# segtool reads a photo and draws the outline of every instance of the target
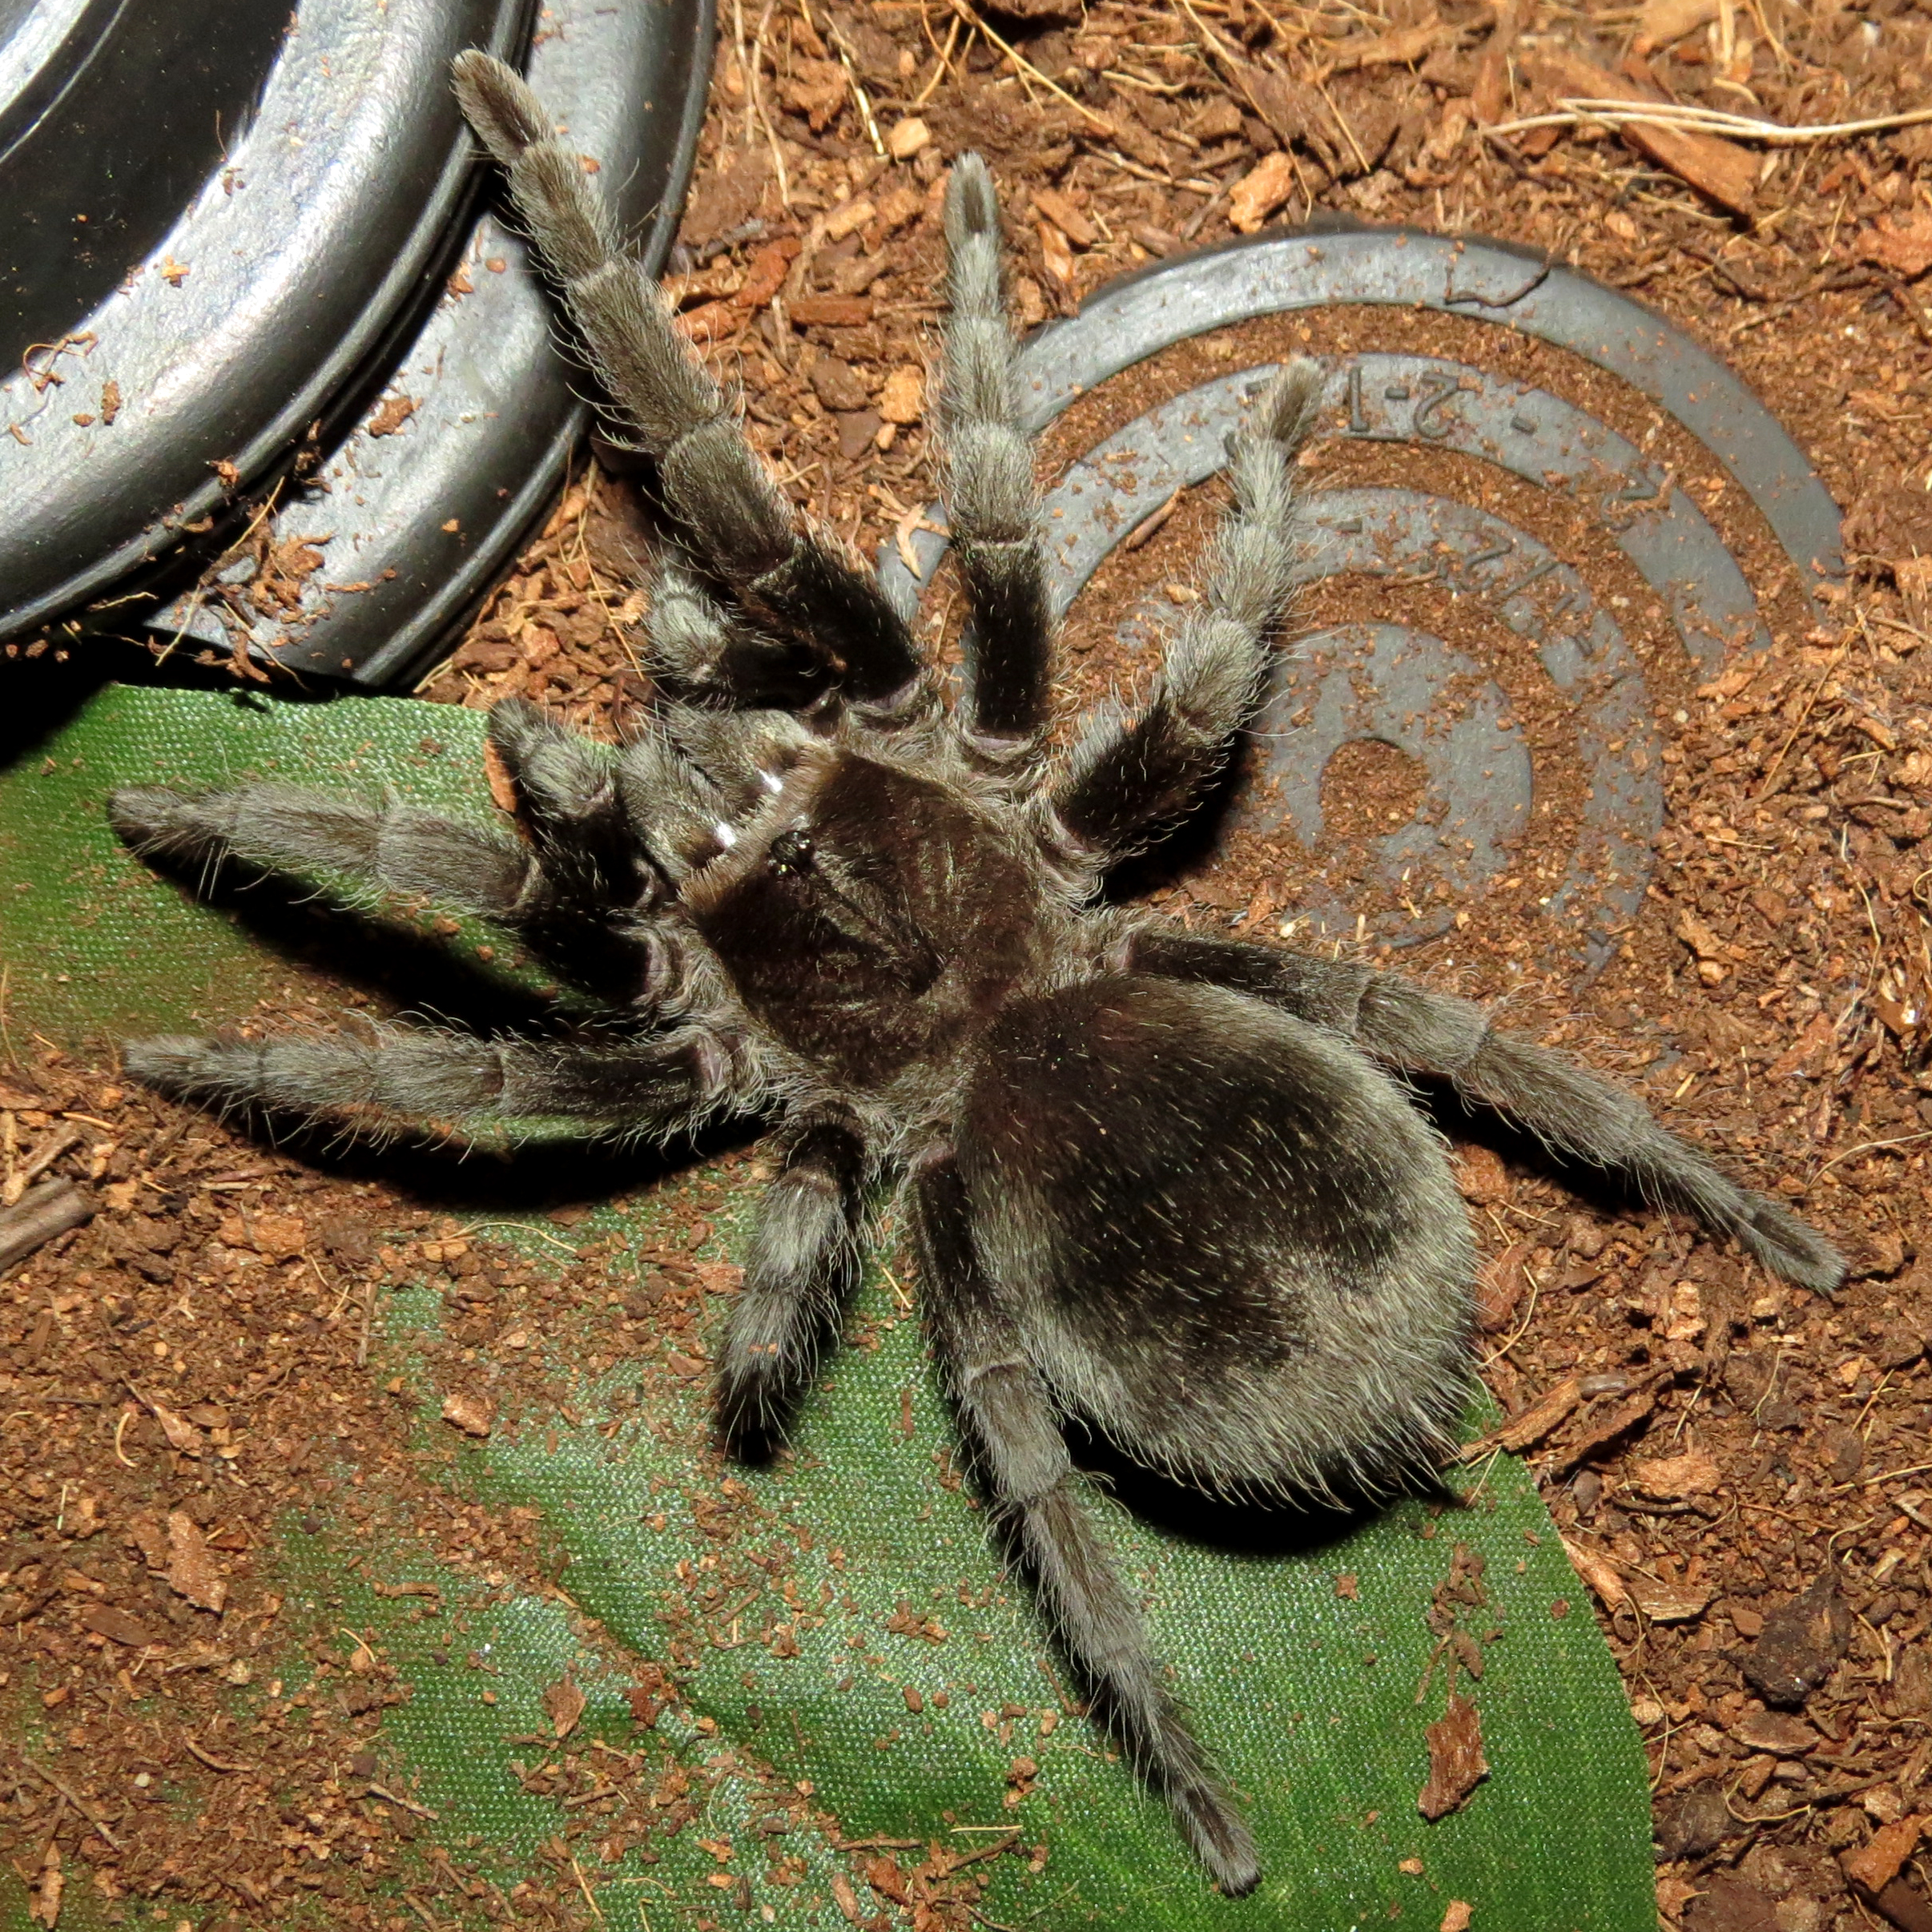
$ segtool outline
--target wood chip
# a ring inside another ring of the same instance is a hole
[[[1802,1756],[1816,1747],[1821,1741],[1820,1733],[1809,1725],[1788,1714],[1767,1710],[1747,1713],[1729,1728],[1732,1738],[1754,1751],[1769,1753],[1781,1758]]]
[[[171,1588],[196,1607],[219,1614],[224,1607],[228,1587],[209,1550],[199,1527],[186,1512],[175,1511],[167,1518],[168,1561],[167,1580]]]
[[[1737,212],[1749,211],[1760,168],[1757,157],[1741,147],[1713,136],[1632,122],[1617,130],[1625,143],[1659,163],[1721,206]],[[1663,103],[1663,94],[1609,72],[1571,50],[1544,48],[1524,59],[1524,68],[1554,96],[1648,103]]]
[[[1932,270],[1932,210],[1921,208],[1902,217],[1889,214],[1881,215],[1875,224],[1859,238],[1859,254],[1862,259],[1877,263],[1909,281]]]
[[[1101,238],[1098,228],[1066,193],[1050,187],[1036,187],[1032,196],[1035,205],[1046,218],[1057,226],[1074,244],[1083,249],[1093,248]]]
[[[446,1397],[440,1411],[442,1419],[462,1431],[476,1438],[489,1437],[493,1423],[493,1405],[488,1398],[465,1392],[455,1392]]]
[[[919,116],[908,116],[897,123],[886,135],[888,151],[895,160],[903,161],[912,159],[929,144],[932,137],[928,124]]]
[[[1646,1616],[1653,1621],[1668,1624],[1693,1621],[1703,1614],[1716,1593],[1709,1588],[1679,1584],[1661,1584],[1647,1577],[1632,1576],[1628,1587],[1631,1598]]]
[[[49,1929],[55,1926],[59,1917],[65,1882],[62,1867],[62,1857],[58,1844],[50,1838],[42,1856],[39,1876],[30,1896],[30,1919]]]
[[[131,1614],[110,1605],[91,1607],[80,1619],[84,1627],[115,1643],[134,1648],[152,1644],[156,1640],[147,1627]]]
[[[1533,1404],[1491,1434],[1465,1446],[1460,1452],[1461,1460],[1472,1460],[1498,1447],[1518,1453],[1549,1435],[1577,1407],[1581,1399],[1579,1379],[1570,1377],[1555,1385]]]
[[[303,1254],[308,1244],[308,1230],[300,1217],[269,1213],[255,1214],[245,1212],[223,1218],[217,1230],[220,1240],[229,1247],[256,1251],[271,1261],[285,1261]]]
[[[1455,38],[1455,30],[1433,14],[1427,20],[1412,27],[1399,29],[1376,35],[1350,38],[1333,46],[1323,63],[1332,74],[1382,65],[1405,65],[1423,59],[1436,47]]]
[[[1906,1859],[1913,1854],[1931,1817],[1917,1813],[1881,1828],[1866,1847],[1841,1854],[1841,1863],[1849,1880],[1868,1894],[1877,1894],[1890,1884],[1898,1876]]]
[[[1648,0],[1639,18],[1632,50],[1640,57],[1670,45],[1719,17],[1721,0]]]
[[[568,1673],[561,1681],[545,1687],[541,1694],[545,1710],[551,1721],[557,1739],[561,1741],[570,1736],[579,1722],[587,1706],[587,1696]]]
[[[1471,107],[1477,123],[1489,125],[1502,120],[1511,107],[1510,59],[1521,24],[1521,0],[1499,0],[1495,26],[1479,57],[1471,95]]]
[[[203,1431],[171,1408],[133,1391],[138,1399],[150,1410],[171,1447],[181,1454],[198,1457],[204,1452],[207,1444]]]
[[[839,204],[828,212],[824,219],[824,233],[828,240],[835,244],[853,232],[865,227],[875,219],[878,211],[876,205],[869,198],[856,198]]]
[[[795,326],[860,327],[872,319],[873,304],[870,298],[827,295],[808,295],[795,297],[787,304],[788,316]]]
[[[1627,1483],[1644,1495],[1664,1501],[1716,1493],[1723,1478],[1717,1461],[1705,1452],[1693,1451],[1674,1457],[1637,1459],[1632,1464]]]
[[[885,422],[908,426],[921,421],[924,408],[924,376],[921,370],[911,365],[902,365],[889,372],[877,398],[877,411]]]
[[[1425,1728],[1430,1762],[1429,1777],[1418,1798],[1418,1809],[1432,1822],[1460,1808],[1490,1770],[1483,1751],[1479,1713],[1474,1702],[1452,1693],[1443,1717]]]
[[[1072,284],[1075,269],[1069,242],[1060,229],[1052,222],[1042,219],[1036,223],[1044,264],[1049,272],[1064,286]]]
[[[1607,1612],[1613,1613],[1630,1601],[1630,1593],[1616,1569],[1608,1559],[1588,1547],[1563,1538],[1563,1548],[1577,1575],[1597,1597]]]
[[[1676,936],[1692,949],[1696,956],[1701,960],[1720,957],[1724,951],[1723,943],[1705,921],[1688,908],[1680,908],[1675,929]]]
[[[1254,233],[1290,199],[1297,185],[1293,159],[1286,150],[1278,150],[1266,157],[1229,191],[1229,219],[1238,231]]]

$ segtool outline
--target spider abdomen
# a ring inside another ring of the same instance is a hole
[[[750,1012],[783,1044],[843,1087],[876,1093],[912,1063],[942,1063],[992,1016],[1011,988],[1034,967],[1040,912],[1037,879],[988,819],[948,785],[871,759],[843,753],[789,779],[769,820],[696,882],[686,903]]]
[[[1061,1395],[1137,1457],[1218,1487],[1327,1491],[1346,1479],[1374,1486],[1440,1458],[1469,1387],[1475,1246],[1439,1140],[1393,1081],[1334,1035],[1239,993],[1125,974],[1015,1002],[985,1036],[956,1141],[984,1263],[1010,1295],[1029,1354]]]

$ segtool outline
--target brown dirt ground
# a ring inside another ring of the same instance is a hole
[[[1226,237],[1255,179],[1279,179],[1275,219],[1325,210],[1523,241],[1643,295],[1755,384],[1846,505],[1854,577],[1817,615],[1774,595],[1772,652],[1694,690],[1640,632],[1662,733],[1668,815],[1654,883],[1608,969],[1580,992],[1551,970],[1519,879],[1402,964],[1459,992],[1508,999],[1514,1026],[1582,1053],[1847,1243],[1855,1276],[1835,1306],[1788,1289],[1653,1214],[1582,1205],[1523,1160],[1465,1149],[1463,1183],[1489,1249],[1487,1375],[1590,1587],[1650,1748],[1662,1918],[1697,1932],[1932,1926],[1932,1858],[1890,1857],[1932,1801],[1932,1250],[1922,1253],[1932,1086],[1925,1049],[1932,947],[1932,127],[1788,150],[1732,212],[1616,138],[1568,130],[1483,140],[1471,117],[1548,108],[1552,50],[1578,46],[1684,101],[1814,123],[1922,106],[1932,89],[1932,9],[1922,0],[1604,8],[1384,6],[1030,1],[985,21],[912,0],[822,8],[726,9],[714,103],[674,277],[694,339],[747,390],[753,432],[795,497],[871,552],[934,493],[921,386],[938,326],[936,196],[948,158],[968,144],[988,154],[1006,197],[1022,312],[1037,321],[1146,260]],[[406,1864],[420,1820],[367,1795],[387,1688],[383,1663],[316,1630],[328,1688],[290,1700],[264,1684],[251,1729],[220,1697],[290,1635],[254,1572],[308,1455],[347,1455],[368,1520],[409,1520],[453,1560],[534,1574],[534,1532],[485,1518],[412,1473],[395,1405],[358,1363],[363,1312],[386,1274],[443,1266],[453,1309],[541,1303],[552,1347],[618,1347],[730,1285],[674,1264],[656,1298],[607,1307],[594,1246],[556,1290],[375,1180],[323,1173],[127,1088],[111,1072],[47,1056],[0,1074],[9,1173],[65,1125],[82,1133],[50,1171],[99,1181],[107,1210],[18,1269],[0,1307],[0,1407],[36,1424],[0,1435],[0,1682],[64,1672],[75,1773],[64,1789],[0,1769],[0,1847],[114,1900],[212,1902],[254,1924],[313,1890],[347,1923],[374,1923],[360,1886],[405,1861],[423,1921],[471,1896],[461,1846]],[[608,735],[648,690],[630,638],[650,528],[629,481],[587,467],[425,697],[476,707],[521,692]],[[1298,880],[1358,881],[1372,808],[1403,776],[1362,755],[1326,775],[1333,849],[1311,853],[1242,830],[1148,882],[1166,910],[1203,929],[1291,917]],[[1472,324],[1375,312],[1322,316],[1322,346],[1435,348],[1536,378],[1640,433],[1649,413],[1616,384]],[[1069,703],[1127,675],[1109,621],[1145,588],[1186,577],[1213,489],[1105,574],[1069,629]],[[1049,465],[1196,376],[1185,348],[1097,392],[1049,437]],[[1737,492],[1689,445],[1668,453],[1761,586],[1781,578]],[[1503,505],[1609,590],[1600,541],[1528,491]],[[521,1917],[587,1923],[561,1837],[552,1871],[517,1887]],[[246,1487],[207,1475],[261,1413],[280,1471]],[[1318,451],[1318,476],[1386,481],[1411,455]],[[1360,584],[1322,590],[1323,621],[1371,614]],[[87,1799],[91,1789],[185,1789],[195,1805]],[[1560,718],[1549,733],[1549,782],[1567,783]],[[1688,30],[1636,54],[1664,10]],[[662,1780],[647,1749],[622,1776]],[[865,112],[905,159],[876,153]]]

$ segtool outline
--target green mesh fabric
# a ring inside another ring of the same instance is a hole
[[[1334,1535],[1270,1523],[1274,1547],[1235,1548],[1242,1519],[1202,1506],[1157,1523],[1101,1494],[1096,1503],[1197,1725],[1250,1809],[1268,1873],[1254,1899],[1229,1902],[1208,1890],[1165,1813],[1077,1717],[1040,1736],[1040,1715],[1067,1697],[1026,1588],[1004,1568],[948,1457],[949,1423],[901,1285],[876,1271],[797,1424],[791,1461],[769,1471],[724,1470],[710,1454],[702,1379],[644,1412],[612,1399],[637,1380],[621,1370],[573,1391],[569,1415],[462,1451],[449,1479],[482,1499],[541,1509],[568,1598],[480,1591],[461,1610],[465,1648],[486,1646],[499,1677],[430,1661],[451,1632],[330,1564],[331,1532],[290,1540],[284,1581],[382,1642],[413,1691],[383,1725],[445,1834],[478,1833],[513,1877],[561,1822],[553,1801],[525,1793],[508,1767],[543,1721],[540,1692],[570,1670],[590,1699],[579,1737],[628,1737],[622,1657],[689,1654],[691,1761],[731,1749],[811,1789],[846,1835],[976,1843],[971,1828],[1016,1825],[1049,1853],[1038,1874],[1000,1858],[982,1910],[1003,1926],[1179,1928],[1223,1923],[1327,1932],[1396,1920],[1434,1932],[1451,1900],[1468,1902],[1478,1932],[1648,1932],[1655,1923],[1645,1765],[1613,1664],[1525,1471],[1509,1458],[1461,1476],[1473,1506],[1437,1515],[1410,1503]],[[103,823],[104,793],[127,781],[205,786],[268,771],[329,786],[396,788],[449,810],[487,815],[478,714],[401,700],[299,705],[113,688],[0,779],[0,938],[13,1026],[87,1046],[123,1032],[213,1023],[304,981],[301,967],[241,908],[209,911],[126,856]],[[1445,1676],[1426,1617],[1459,1542],[1483,1556],[1483,1604],[1462,1609],[1486,1667],[1474,1691],[1491,1773],[1461,1810],[1430,1825],[1416,1806],[1429,1768],[1423,1726],[1443,1713]],[[586,1872],[612,1925],[663,1926],[737,1915],[712,1888],[698,1827],[663,1846],[662,1863]],[[754,1889],[783,1926],[847,1926],[829,1885],[838,1854],[793,1837],[811,1871],[799,1886]],[[702,1604],[708,1560],[735,1544],[791,1552],[724,1602]],[[388,1301],[386,1378],[438,1318],[435,1295],[405,1288]],[[618,1229],[642,1246],[669,1199],[650,1194],[575,1230],[574,1240]],[[423,1557],[362,1541],[368,1579],[422,1576]],[[703,1823],[727,1835],[743,1824],[747,1786],[722,1780]],[[738,1195],[706,1254],[742,1253],[749,1198]],[[0,1873],[0,1921],[26,1926],[24,1893]],[[1026,1796],[1007,1804],[1019,1757],[1039,1767]],[[549,1242],[497,1228],[541,1264]],[[475,964],[476,932],[451,940]]]

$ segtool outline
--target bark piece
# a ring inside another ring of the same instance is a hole
[[[1920,209],[1905,215],[1884,215],[1859,239],[1860,257],[1877,263],[1910,281],[1932,269],[1932,211]]]
[[[1454,39],[1456,30],[1432,14],[1429,19],[1414,26],[1397,29],[1371,36],[1353,37],[1334,46],[1327,64],[1330,72],[1345,72],[1376,66],[1409,64],[1423,59],[1436,47]]]
[[[872,320],[873,304],[869,297],[815,295],[795,297],[787,305],[791,320],[797,326],[858,327]]]
[[[441,1409],[442,1419],[464,1432],[479,1439],[489,1435],[493,1421],[493,1405],[488,1398],[474,1394],[459,1391],[446,1396]]]
[[[1630,1592],[1614,1566],[1598,1552],[1566,1538],[1562,1540],[1564,1552],[1579,1576],[1596,1595],[1607,1612],[1613,1613],[1630,1600]]]
[[[1810,1725],[1789,1715],[1773,1711],[1748,1713],[1730,1729],[1733,1737],[1754,1751],[1764,1752],[1781,1757],[1793,1757],[1808,1753],[1821,1741],[1819,1733]]]
[[[1877,1894],[1874,1902],[1886,1919],[1900,1932],[1932,1932],[1932,1903],[1906,1879],[1902,1877],[1894,1879]]]
[[[1714,1593],[1708,1588],[1677,1584],[1661,1584],[1641,1576],[1631,1578],[1628,1587],[1631,1597],[1647,1617],[1656,1622],[1677,1623],[1693,1621],[1708,1608]]]
[[[112,1606],[103,1605],[88,1608],[81,1619],[84,1627],[117,1644],[132,1648],[145,1647],[155,1640],[147,1627],[130,1614]]]
[[[1554,1386],[1535,1403],[1507,1422],[1484,1440],[1483,1448],[1494,1445],[1517,1453],[1542,1440],[1562,1423],[1577,1407],[1581,1399],[1579,1379],[1571,1376]]]
[[[560,1741],[568,1737],[578,1724],[587,1705],[587,1697],[568,1674],[560,1682],[547,1686],[542,1693],[542,1703],[553,1725],[557,1739]]]
[[[1631,123],[1617,131],[1625,143],[1670,171],[1713,201],[1737,212],[1749,212],[1757,183],[1759,163],[1750,151],[1710,135],[1684,132],[1664,127]],[[1553,96],[1660,104],[1661,94],[1604,70],[1572,50],[1544,49],[1527,66]]]
[[[1234,185],[1229,193],[1229,218],[1231,224],[1241,233],[1254,233],[1289,199],[1294,191],[1296,180],[1293,160],[1284,149],[1266,155],[1254,169]]]
[[[171,1511],[167,1520],[168,1564],[167,1577],[170,1588],[195,1606],[219,1614],[224,1606],[228,1585],[220,1575],[199,1525],[185,1511]]]
[[[1632,50],[1640,57],[1670,45],[1719,17],[1719,0],[1649,0],[1640,14]]]
[[[1632,1465],[1629,1487],[1659,1500],[1672,1500],[1714,1493],[1721,1483],[1721,1471],[1714,1459],[1705,1452],[1693,1451],[1674,1457],[1638,1459]]]
[[[1443,1717],[1425,1728],[1430,1760],[1430,1775],[1418,1798],[1418,1809],[1424,1817],[1432,1822],[1460,1808],[1490,1770],[1483,1751],[1479,1712],[1473,1701],[1451,1693]]]

